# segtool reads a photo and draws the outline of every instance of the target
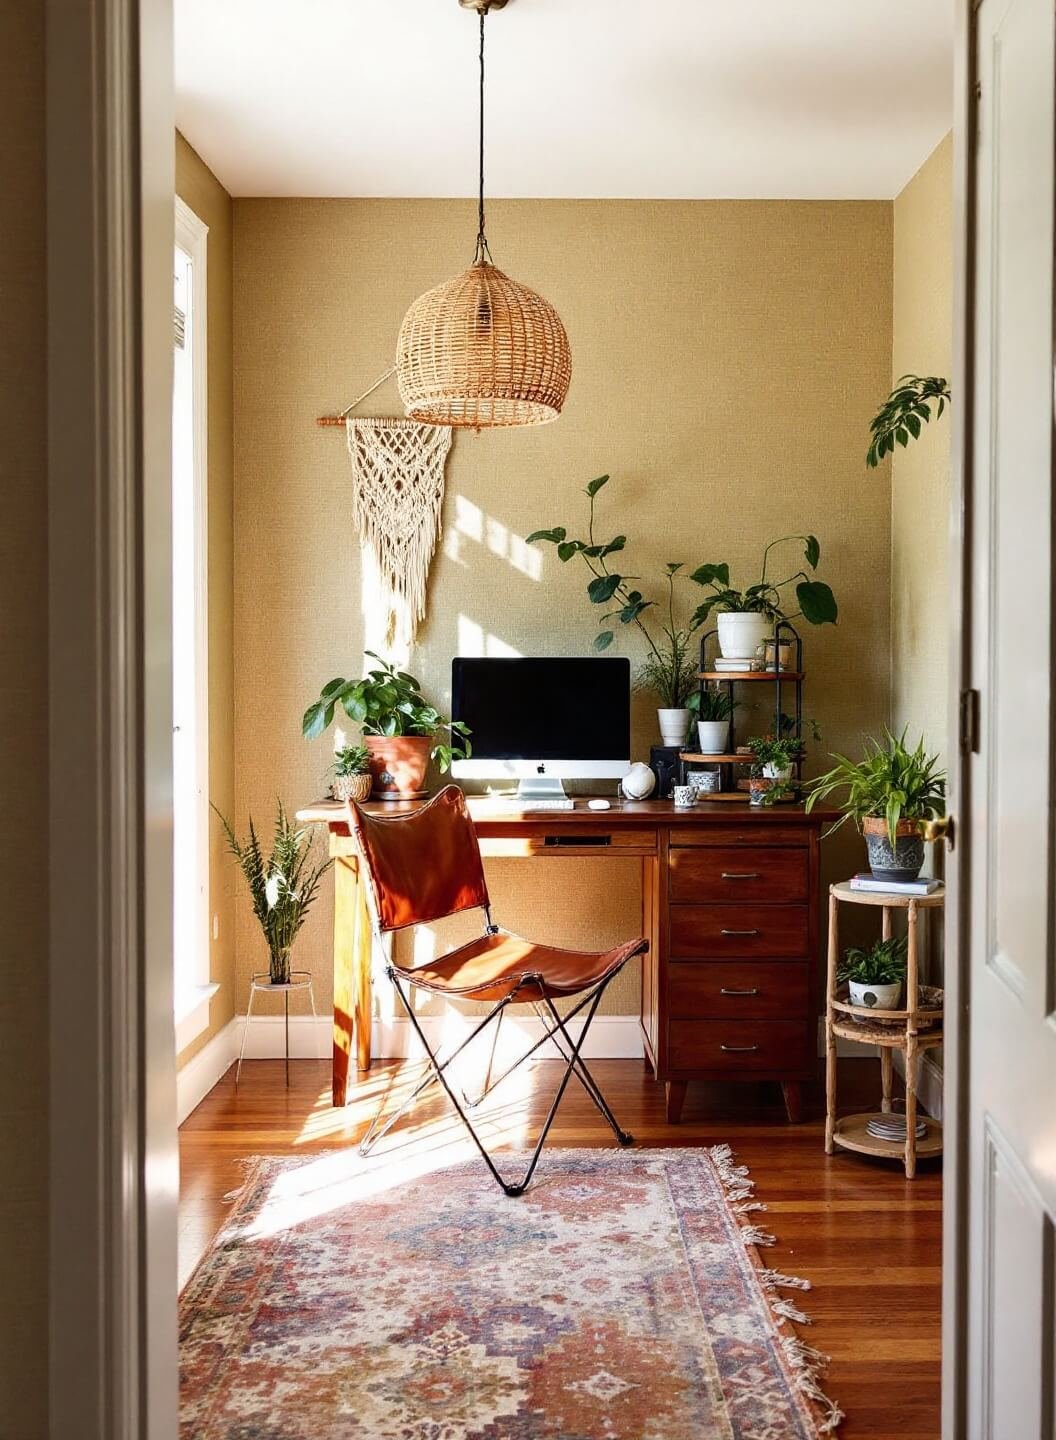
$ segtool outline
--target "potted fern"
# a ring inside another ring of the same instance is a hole
[[[272,985],[290,984],[292,947],[315,898],[320,879],[332,862],[311,865],[312,837],[308,830],[291,825],[283,805],[279,802],[270,856],[265,857],[251,817],[249,821],[248,839],[240,841],[227,819],[213,806],[225,830],[228,848],[237,861],[249,889],[255,915],[261,928],[269,953],[269,977]]]
[[[331,769],[334,777],[330,787],[332,798],[343,801],[362,802],[369,797],[372,786],[372,777],[370,771],[370,750],[364,745],[349,745],[343,732],[340,728],[335,730],[334,759]]]
[[[914,750],[907,749],[905,728],[898,738],[885,728],[883,739],[868,738],[864,757],[856,763],[843,755],[834,753],[835,767],[812,782],[805,809],[841,790],[846,791],[842,804],[844,814],[832,829],[852,819],[865,836],[871,871],[876,879],[891,881],[913,880],[918,876],[924,861],[923,823],[945,813],[945,776],[935,755],[927,755],[922,736]]]
[[[844,960],[837,972],[837,980],[848,985],[850,1001],[853,1005],[880,1010],[896,1010],[900,1004],[907,965],[907,941],[905,935],[876,941],[869,949],[853,947],[846,950]]]
[[[757,806],[773,804],[792,793],[791,777],[793,764],[801,752],[801,742],[794,736],[775,736],[751,737],[747,742],[747,747],[753,758],[749,786],[750,803]]]

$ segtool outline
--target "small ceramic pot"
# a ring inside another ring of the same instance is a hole
[[[692,808],[696,802],[697,793],[692,785],[674,785],[672,793],[675,808]]]
[[[774,627],[766,615],[748,612],[720,612],[717,621],[719,647],[725,659],[744,659],[746,668],[754,661],[757,651]]]
[[[633,800],[644,800],[652,794],[656,785],[656,776],[649,766],[641,762],[635,762],[621,781],[621,790],[626,799]]]
[[[772,779],[752,775],[749,780],[749,803],[754,806],[762,806],[765,802],[765,796],[775,783]]]
[[[690,721],[690,713],[689,708],[658,708],[657,714],[663,745],[683,747],[685,743]]]
[[[729,729],[729,721],[697,721],[698,737],[701,753],[707,755],[723,755],[728,741]]]
[[[424,798],[427,794],[426,779],[430,755],[434,742],[430,736],[364,736],[364,743],[370,752],[370,769],[373,783],[372,792],[374,798],[393,801]]]
[[[792,772],[792,768],[791,764],[780,767],[773,763],[767,763],[762,766],[763,772],[763,776],[768,779],[783,782],[787,781],[791,778]]]
[[[910,820],[900,821],[896,829],[896,842],[894,850],[890,844],[886,819],[880,817],[866,817],[862,823],[872,875],[879,880],[900,881],[916,879],[923,867],[925,852],[919,822]]]
[[[688,783],[697,792],[698,796],[719,792],[721,788],[721,773],[717,770],[712,769],[708,770],[691,771],[688,776]]]
[[[882,985],[861,983],[850,981],[848,986],[850,1002],[855,1005],[878,1010],[895,1010],[899,1008],[902,994],[902,981]],[[861,1023],[869,1023],[862,1017],[854,1017]]]
[[[370,795],[373,781],[369,771],[364,773],[339,776],[335,776],[331,784],[331,794],[334,799],[341,801],[349,801],[360,803],[366,800]]]

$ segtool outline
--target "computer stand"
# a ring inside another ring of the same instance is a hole
[[[535,775],[531,777],[520,779],[515,797],[519,802],[565,801],[570,798],[565,790],[563,780],[559,778]]]

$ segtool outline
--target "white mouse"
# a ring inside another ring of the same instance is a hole
[[[588,808],[592,810],[607,810],[611,808],[611,804],[609,800],[601,798],[588,800]]]

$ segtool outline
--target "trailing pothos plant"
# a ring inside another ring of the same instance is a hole
[[[438,739],[430,753],[442,772],[446,772],[454,759],[467,758],[471,752],[468,727],[464,723],[449,721],[423,697],[419,680],[411,674],[398,670],[373,651],[366,654],[378,664],[361,680],[350,680],[339,677],[331,680],[305,712],[302,721],[302,733],[307,740],[321,735],[333,721],[336,708],[339,704],[348,717],[360,725],[364,735],[385,737],[406,736],[433,738],[446,731],[450,736],[450,743]]]
[[[876,468],[886,455],[893,453],[896,443],[905,448],[911,439],[919,438],[922,426],[932,420],[932,405],[928,402],[936,402],[935,419],[941,417],[945,407],[951,400],[948,382],[944,377],[924,377],[908,374],[900,377],[892,391],[870,424],[871,440],[866,458],[867,467]]]
[[[610,559],[624,550],[628,537],[621,534],[602,542],[595,535],[595,500],[599,492],[611,478],[606,474],[591,481],[584,490],[589,500],[587,536],[583,539],[569,538],[565,527],[537,530],[527,537],[527,543],[552,543],[563,564],[577,557],[591,571],[586,594],[594,606],[613,605],[601,615],[602,628],[594,639],[594,648],[602,652],[612,644],[617,633],[608,622],[635,627],[645,641],[649,654],[637,673],[636,686],[654,692],[662,707],[695,710],[699,700],[696,651],[691,637],[701,622],[695,619],[681,626],[676,619],[675,580],[684,569],[684,562],[667,562],[664,573],[667,593],[662,603],[648,597],[632,583],[640,577],[625,575],[611,567]]]
[[[730,566],[727,562],[703,564],[688,577],[699,585],[710,588],[712,592],[694,612],[691,623],[695,628],[704,622],[713,610],[763,614],[773,621],[794,619],[801,615],[810,624],[836,623],[838,606],[830,586],[811,577],[820,560],[820,543],[815,535],[789,535],[770,542],[764,549],[759,580],[742,590],[730,586]],[[803,542],[803,555],[810,572],[801,569],[779,580],[768,577],[769,554],[777,547],[793,540]],[[782,593],[793,584],[799,608],[789,613]]]

